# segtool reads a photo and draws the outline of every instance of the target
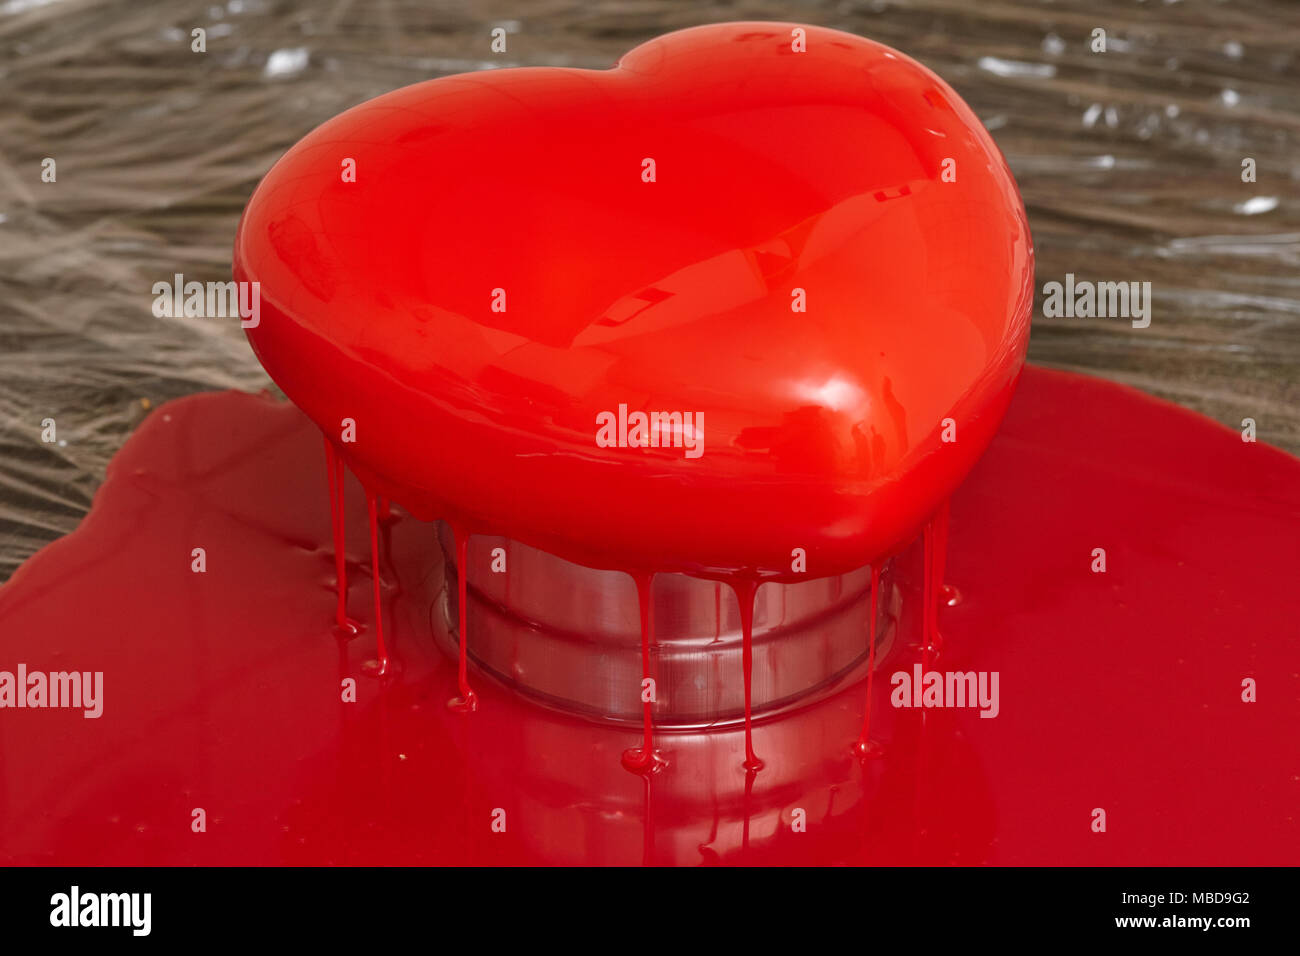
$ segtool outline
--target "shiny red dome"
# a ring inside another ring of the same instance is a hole
[[[362,480],[423,518],[451,517],[596,566],[694,571],[748,568],[788,573],[792,548],[806,549],[810,576],[861,565],[904,544],[965,475],[996,430],[1023,363],[1032,299],[1033,254],[1022,203],[1002,156],[971,110],[933,72],[883,45],[836,31],[778,23],[731,23],[676,32],[639,46],[608,71],[549,68],[491,70],[418,83],[359,105],[309,133],[272,168],[249,201],[235,244],[235,278],[260,283],[261,322],[247,332],[258,357],[284,392],[336,440],[344,417],[356,421],[356,443],[340,445]],[[680,447],[601,447],[597,416],[628,411],[702,414],[699,457]]]

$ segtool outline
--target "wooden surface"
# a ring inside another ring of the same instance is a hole
[[[286,3],[234,0],[226,4],[0,0],[0,580],[42,544],[76,527],[111,455],[150,406],[195,390],[269,385],[234,322],[154,319],[150,285],[177,272],[199,281],[228,279],[233,230],[248,194],[277,155],[319,122],[364,99],[428,77],[489,67],[549,64],[603,69],[634,44],[666,30],[725,19],[789,19],[845,29],[893,45],[938,71],[964,96],[993,132],[1023,188],[1038,256],[1038,287],[1071,271],[1082,280],[1152,282],[1154,315],[1147,330],[1104,319],[1035,319],[1029,355],[1038,363],[1105,376],[1184,404],[1233,427],[1254,417],[1262,440],[1300,453],[1300,113],[1300,4],[1289,2],[1210,3],[838,2],[663,3],[658,0]],[[505,56],[489,52],[489,30],[499,24],[510,34]],[[39,440],[44,418],[55,418],[62,445]],[[207,29],[207,53],[190,52],[190,29]],[[57,183],[39,180],[43,157],[57,160]],[[1107,30],[1107,53],[1089,50],[1091,31]],[[1258,183],[1240,180],[1244,157],[1256,159]]]

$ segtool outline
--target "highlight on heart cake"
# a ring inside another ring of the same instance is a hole
[[[435,79],[372,99],[319,126],[274,165],[251,198],[235,239],[234,278],[260,284],[261,320],[247,335],[271,378],[314,420],[366,486],[425,520],[442,518],[475,532],[496,532],[592,567],[707,573],[746,569],[776,578],[790,574],[792,548],[803,549],[809,576],[861,567],[909,542],[977,460],[997,427],[1024,362],[1032,297],[1033,249],[1017,188],[996,146],[966,104],[928,69],[883,45],[834,30],[777,23],[730,23],[683,30],[636,47],[611,69],[513,68]]]

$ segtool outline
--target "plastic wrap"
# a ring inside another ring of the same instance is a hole
[[[1115,2],[1089,4],[889,2],[675,4],[658,2],[286,3],[239,0],[216,4],[0,0],[0,579],[83,517],[111,456],[143,416],[170,398],[205,389],[269,387],[235,319],[155,318],[151,286],[178,273],[196,281],[228,280],[232,237],[243,204],[261,175],[290,144],[323,120],[364,99],[430,77],[475,69],[541,65],[604,68],[638,42],[670,29],[721,19],[795,19],[863,34],[904,50],[945,77],[977,111],[1001,146],[1022,188],[1037,249],[1038,288],[1069,273],[1092,280],[1152,282],[1152,325],[1140,330],[1116,320],[1035,318],[1030,360],[1110,377],[1180,402],[1236,428],[1246,416],[1257,420],[1260,440],[1300,451],[1300,149],[1299,7],[1289,2],[1209,5]],[[506,29],[506,53],[491,52],[491,29]],[[1107,52],[1092,52],[1092,30],[1106,30]],[[1242,182],[1242,162],[1253,158],[1257,182]],[[55,160],[55,181],[41,181],[46,158]],[[195,28],[205,30],[205,52],[193,51]]]

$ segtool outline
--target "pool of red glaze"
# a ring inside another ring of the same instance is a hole
[[[1292,863],[1298,853],[1300,673],[1290,630],[1300,611],[1293,579],[1300,562],[1300,461],[1185,411],[1113,384],[1029,367],[990,450],[951,501],[946,565],[936,566],[919,540],[898,559],[906,635],[881,663],[870,699],[872,757],[854,752],[863,724],[864,683],[752,726],[752,746],[764,766],[747,770],[743,728],[660,735],[657,772],[629,774],[619,759],[642,735],[543,709],[474,673],[478,710],[453,711],[458,666],[433,641],[430,598],[443,574],[433,526],[398,511],[375,522],[379,575],[373,579],[365,500],[349,477],[344,498],[350,614],[363,626],[354,637],[335,633],[336,561],[319,431],[295,408],[263,396],[216,392],[158,408],[117,455],[82,527],[34,556],[0,591],[0,669],[104,671],[103,717],[86,720],[79,710],[9,709],[0,714],[0,859],[10,863],[1015,863],[1152,864]],[[1000,674],[1000,712],[893,707],[887,675],[908,671],[925,656],[925,569],[961,592],[959,604],[935,603],[933,628],[944,636],[932,668]],[[390,668],[382,677],[362,669],[377,654],[374,594],[384,609]],[[191,571],[193,548],[206,549],[206,572]],[[1106,549],[1106,572],[1093,572],[1094,548]],[[195,808],[205,810],[206,832],[191,828]],[[1257,682],[1257,701],[1243,700],[1244,680]]]

